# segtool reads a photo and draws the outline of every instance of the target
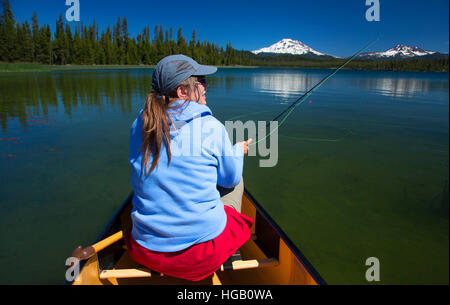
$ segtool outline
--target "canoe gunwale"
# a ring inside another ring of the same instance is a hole
[[[120,216],[131,201],[133,197],[134,193],[133,190],[128,197],[125,200],[120,207],[109,221],[104,228],[97,237],[91,244],[94,244],[119,231],[121,230],[120,225]],[[88,260],[87,259],[79,262],[79,269],[81,273],[81,271]],[[66,279],[63,284],[64,285],[72,285],[73,282],[68,282]]]
[[[289,238],[273,219],[250,193],[244,186],[244,193],[259,213],[272,227],[294,255],[309,273],[318,285],[328,285],[325,281],[308,260],[305,256]],[[122,230],[121,223],[121,215],[131,202],[134,194],[133,190],[101,232],[97,237],[93,243],[96,243],[117,232],[118,231]],[[80,262],[79,270],[81,271],[88,260],[85,260]],[[70,285],[74,282],[69,282],[65,280],[63,285]]]
[[[244,193],[251,202],[255,207],[256,209],[270,224],[291,251],[296,257],[300,261],[311,276],[317,283],[319,285],[327,285],[326,281],[322,277],[313,266],[306,257],[290,239],[287,235],[279,226],[244,186]]]

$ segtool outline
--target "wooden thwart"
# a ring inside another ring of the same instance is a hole
[[[268,267],[279,265],[279,259],[273,258],[242,260],[239,250],[234,255],[229,258],[220,268],[218,271],[233,270],[237,270]],[[138,267],[140,268],[123,269],[99,270],[99,278],[103,280],[104,279],[137,278],[148,278],[152,277],[152,271],[144,267]],[[101,242],[100,250],[104,248],[106,244],[109,245],[119,240],[123,237],[122,230]],[[257,240],[256,234],[252,234],[250,239],[254,241]],[[122,248],[126,249],[125,244]]]
[[[278,260],[274,258],[268,258],[259,260],[255,259],[251,260],[238,260],[234,261],[229,264],[223,264],[220,269],[221,271],[230,270],[239,270],[246,269],[267,267],[274,266],[278,265]],[[151,277],[153,272],[148,269],[144,268],[136,268],[134,269],[122,269],[102,270],[99,275],[100,279],[123,278],[140,278]]]
[[[220,270],[222,271],[229,270],[240,270],[245,269],[258,268],[274,266],[278,265],[278,260],[274,258],[270,258],[266,259],[263,259],[259,260],[255,259],[251,260],[239,260],[231,262],[231,264],[224,264],[222,265]]]
[[[139,268],[135,269],[118,269],[106,270],[102,270],[99,275],[100,279],[121,278],[138,278],[151,277],[152,275],[150,270],[143,268]]]
[[[266,259],[260,260],[252,259],[254,260],[242,260],[242,258],[239,251],[236,253],[220,267],[220,271],[231,270],[235,270],[255,268],[262,267],[274,266],[278,264],[278,260],[273,258]],[[144,267],[129,269],[122,269],[100,270],[99,275],[100,279],[123,278],[148,278],[152,276],[152,271]],[[256,234],[252,234],[250,240],[257,240]],[[126,245],[122,245],[123,250],[127,250]],[[114,243],[117,239],[113,241]],[[110,239],[111,241],[114,239]]]

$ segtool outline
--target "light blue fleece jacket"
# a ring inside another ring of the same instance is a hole
[[[142,142],[141,133],[143,124],[141,111],[131,128],[129,161],[132,167],[131,183],[134,190],[133,207],[131,214],[133,225],[132,236],[142,247],[159,252],[173,252],[185,249],[192,245],[210,240],[216,237],[224,230],[227,218],[216,185],[229,188],[236,186],[241,180],[243,169],[243,151],[242,147],[231,144],[224,125],[214,118],[210,109],[205,105],[201,105],[195,102],[185,102],[180,100],[175,103],[183,106],[177,110],[169,110],[172,121],[170,134],[171,160],[169,165],[166,146],[162,144],[158,165],[148,176],[142,174],[141,166],[143,153],[140,149]],[[147,164],[149,169],[153,160],[151,156]]]

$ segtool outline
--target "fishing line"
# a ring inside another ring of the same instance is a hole
[[[347,132],[343,137],[335,139],[316,138],[305,138],[295,137],[283,135],[278,135],[281,137],[299,141],[305,141],[324,142],[339,142],[346,138],[348,135],[353,134],[354,134],[350,129],[344,128]]]
[[[302,104],[307,97],[316,89],[318,88],[345,66],[350,62],[363,51],[368,48],[376,42],[381,38],[381,36],[376,39],[365,46],[357,52],[344,63],[319,82],[309,90],[290,105],[273,119],[270,121],[275,121],[282,117],[283,117],[276,127],[271,130],[269,134],[258,140],[248,145],[254,145],[258,143],[268,137],[280,127],[286,120],[294,110],[297,107]],[[267,122],[266,127],[270,126],[270,122]]]
[[[343,137],[335,139],[314,138],[307,138],[301,137],[303,138],[289,136],[280,134],[279,136],[282,137],[300,141],[306,141],[327,142],[339,142],[346,138],[349,135],[354,133],[353,131],[347,128],[343,128],[346,133]],[[266,111],[253,112],[249,114],[243,114],[239,115],[226,119],[226,121],[235,121],[235,120],[247,117],[265,113],[272,112],[271,110],[264,110]]]

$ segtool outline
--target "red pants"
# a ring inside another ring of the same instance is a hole
[[[129,254],[132,259],[151,270],[175,277],[195,281],[201,280],[211,275],[250,238],[251,234],[250,229],[253,223],[253,219],[236,211],[232,208],[226,205],[224,206],[227,216],[227,223],[223,232],[215,238],[209,241],[193,245],[186,249],[174,252],[158,252],[147,249],[138,244],[129,232],[125,238],[126,243]]]

